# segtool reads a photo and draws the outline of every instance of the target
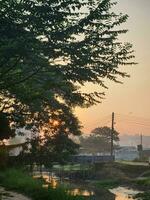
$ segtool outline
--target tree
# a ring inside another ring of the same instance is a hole
[[[54,163],[64,164],[69,161],[70,161],[71,157],[72,154],[76,154],[79,147],[79,145],[73,142],[72,139],[67,137],[68,136],[63,133],[65,132],[57,132],[59,133],[49,136],[51,135],[46,135],[45,137],[41,136],[35,136],[30,139],[27,140],[27,142],[19,156],[19,161],[20,159],[21,163],[30,164],[30,165],[32,169],[33,164],[35,163],[40,166],[42,166],[44,164],[45,167],[50,168],[52,167]]]
[[[9,139],[11,137],[15,136],[15,131],[10,128],[9,121],[8,122],[7,118],[6,114],[5,114],[1,112],[0,113],[0,125],[1,123],[0,130],[0,141],[3,141],[5,139]]]
[[[119,35],[128,31],[116,28],[127,20],[127,15],[111,13],[111,7],[115,4],[110,0],[81,0],[83,1],[59,0],[5,0],[0,2],[0,101],[0,108],[1,112],[6,113],[12,129],[23,127],[29,128],[34,132],[39,130],[47,125],[47,131],[50,125],[49,121],[57,120],[61,121],[61,125],[64,124],[71,133],[77,135],[81,133],[79,120],[74,116],[73,109],[76,106],[87,107],[99,103],[103,96],[103,92],[84,93],[81,89],[87,83],[91,83],[106,87],[103,80],[106,78],[119,83],[118,77],[126,77],[129,75],[120,70],[118,66],[134,64],[132,61],[133,55],[132,45],[128,43],[124,44],[117,39]],[[69,123],[67,119],[72,119]]]
[[[92,130],[91,135],[86,138],[82,137],[81,136],[80,142],[84,152],[91,153],[106,153],[110,152],[111,146],[111,138],[112,130],[108,127],[104,126],[106,127],[99,127]],[[117,146],[117,142],[119,141],[119,134],[118,132],[114,130],[113,135],[114,144],[114,148],[118,147]]]

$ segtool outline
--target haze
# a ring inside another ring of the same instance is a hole
[[[116,115],[116,129],[122,133],[120,134],[126,133],[133,134],[137,134],[142,133],[146,135],[150,135],[150,110],[149,106],[150,92],[150,77],[149,79],[150,71],[149,63],[150,53],[150,22],[149,24],[150,16],[150,0],[120,0],[118,4],[115,9],[119,12],[125,13],[129,15],[127,23],[123,25],[129,29],[129,32],[121,37],[121,40],[124,41],[131,42],[134,46],[136,60],[139,64],[135,66],[128,67],[127,66],[125,70],[132,76],[123,80],[124,84],[118,84],[108,81],[106,82],[109,88],[106,92],[105,98],[101,104],[92,107],[88,109],[77,109],[76,111],[77,115],[82,123],[84,127],[82,132],[88,133],[94,128],[101,125],[106,125],[110,126],[111,116],[112,112],[118,113],[121,118],[122,115],[122,120],[118,121]],[[103,89],[97,86],[92,86],[90,85],[84,89],[87,91],[104,91]],[[110,116],[110,120],[103,123],[105,116]]]

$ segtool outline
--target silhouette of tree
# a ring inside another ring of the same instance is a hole
[[[9,139],[10,137],[14,137],[15,135],[15,131],[14,130],[10,128],[10,125],[8,120],[6,114],[5,114],[1,112],[0,113],[0,141],[4,140],[5,139]]]
[[[92,130],[91,135],[85,138],[83,137],[80,138],[80,144],[83,149],[82,151],[84,152],[91,153],[106,153],[110,152],[111,144],[111,136],[112,130],[108,127],[104,126],[106,127],[99,127]],[[118,132],[114,130],[113,135],[114,144],[114,148],[117,148],[117,143],[119,140],[119,134]]]
[[[59,119],[65,126],[72,134],[79,135],[81,126],[73,111],[75,106],[87,107],[99,103],[104,94],[103,92],[96,92],[86,93],[81,91],[82,87],[88,83],[96,84],[105,88],[104,79],[109,79],[116,82],[120,82],[117,77],[126,77],[129,75],[118,68],[121,66],[135,64],[132,62],[133,54],[132,45],[128,43],[123,44],[118,38],[119,35],[127,32],[127,30],[117,28],[128,19],[128,15],[116,14],[110,10],[114,4],[111,0],[84,0],[80,1],[62,0],[11,0],[5,0],[0,2],[0,103],[0,111],[7,114],[7,119],[12,124],[11,129],[23,127],[29,128],[33,132],[37,132],[47,125],[49,127],[44,131],[48,130],[50,125],[49,120],[55,120]]]

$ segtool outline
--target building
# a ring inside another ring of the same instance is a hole
[[[115,160],[127,160],[131,161],[135,159],[139,158],[139,153],[136,147],[132,146],[123,146],[119,148],[120,149],[115,150]]]
[[[20,143],[18,144],[4,145],[0,145],[0,149],[2,149],[6,150],[9,154],[9,156],[18,156],[23,149],[23,146],[27,144],[25,143]]]

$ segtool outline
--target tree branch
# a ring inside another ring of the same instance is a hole
[[[21,58],[21,55],[12,66],[3,73],[0,75],[0,79],[1,79],[10,71],[14,68]]]

